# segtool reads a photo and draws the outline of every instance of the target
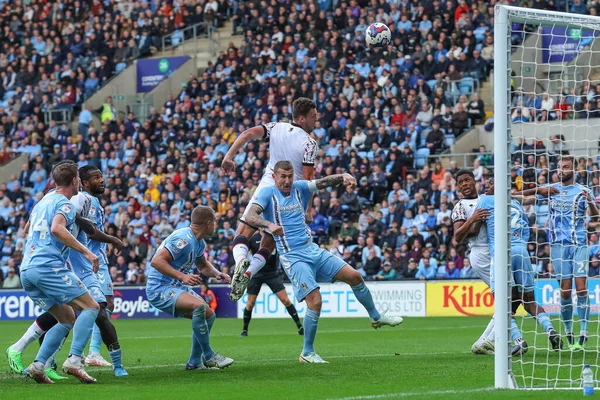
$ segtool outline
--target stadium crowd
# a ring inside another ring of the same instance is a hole
[[[149,55],[162,45],[162,37],[178,31],[183,39],[183,28],[203,21],[218,25],[229,15],[230,4],[224,0],[155,1],[99,1],[59,0],[50,2],[41,0],[21,1],[12,0],[0,2],[0,28],[3,33],[0,43],[0,115],[7,120],[0,125],[0,135],[32,135],[36,133],[41,137],[47,128],[44,124],[44,113],[50,110],[68,109],[78,111],[85,100],[135,59]]]
[[[107,232],[123,239],[126,247],[118,254],[109,246],[111,273],[115,285],[144,285],[146,268],[159,243],[175,229],[188,226],[190,211],[198,204],[209,205],[219,212],[219,227],[207,248],[207,259],[226,272],[234,265],[230,247],[238,218],[256,188],[268,157],[268,143],[251,143],[236,156],[237,170],[228,178],[219,170],[222,158],[239,133],[257,124],[291,119],[291,103],[300,95],[314,99],[321,117],[313,133],[321,148],[315,165],[317,177],[345,171],[357,176],[358,189],[322,191],[314,198],[312,230],[315,241],[354,265],[368,280],[474,278],[466,247],[452,243],[451,209],[459,198],[454,177],[459,168],[454,161],[444,167],[435,157],[471,125],[485,121],[484,105],[475,90],[487,79],[493,58],[493,2],[348,0],[235,2],[192,0],[154,3],[93,1],[90,10],[94,16],[90,22],[77,0],[49,4],[31,2],[17,14],[10,13],[13,2],[4,2],[1,14],[6,33],[0,58],[0,73],[5,84],[9,72],[16,73],[14,92],[5,102],[0,130],[3,161],[13,153],[27,152],[30,156],[21,173],[0,188],[1,281],[5,287],[16,287],[25,240],[24,227],[30,210],[52,185],[50,170],[55,162],[70,158],[80,165],[96,165],[105,175],[107,191],[101,200],[106,212]],[[181,93],[173,93],[161,109],[143,117],[134,114],[74,133],[68,127],[51,121],[46,127],[40,115],[45,103],[61,105],[69,89],[85,98],[87,80],[94,75],[98,81],[93,90],[113,73],[119,61],[105,55],[107,48],[140,47],[140,37],[150,46],[160,35],[197,20],[197,6],[219,21],[231,17],[235,34],[245,35],[241,48],[231,45],[199,76],[190,78]],[[542,166],[544,155],[535,153],[541,146],[524,141],[514,146],[521,149],[521,167],[514,170],[514,187],[550,176]],[[393,43],[381,50],[365,49],[364,32],[370,22],[385,22],[393,32]],[[483,146],[473,168],[480,189],[493,164],[493,156]],[[552,273],[544,247],[532,243],[532,255],[541,275]],[[44,75],[39,64],[55,59],[53,51],[63,57]],[[38,96],[43,102],[28,115],[23,106]],[[544,226],[539,217],[533,228],[540,243]],[[44,58],[40,41],[53,49]],[[597,165],[588,174],[598,185]],[[76,83],[85,76],[83,87]],[[528,209],[533,219],[537,210]]]

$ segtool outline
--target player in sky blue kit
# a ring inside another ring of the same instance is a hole
[[[551,249],[550,255],[561,289],[561,316],[571,350],[576,351],[583,350],[588,338],[589,302],[587,285],[588,267],[588,244],[587,231],[585,222],[588,210],[594,219],[598,217],[599,211],[595,203],[594,197],[590,189],[575,182],[574,161],[573,156],[563,156],[558,163],[558,175],[560,182],[544,187],[532,189],[524,192],[524,196],[537,195],[538,200],[549,200],[549,225],[548,230]],[[577,297],[577,310],[580,327],[580,336],[576,343],[573,334],[573,303],[572,299],[573,277],[575,281]]]
[[[95,301],[100,305],[100,311],[94,328],[99,330],[100,340],[106,344],[112,363],[114,374],[118,377],[129,376],[122,364],[122,352],[115,328],[111,321],[110,315],[107,311],[107,300],[102,289],[102,285],[99,280],[96,272],[85,258],[76,252],[70,251],[68,263],[90,292]],[[79,214],[85,218],[90,216],[93,202],[91,196],[86,192],[82,191],[75,195],[71,200]],[[102,182],[103,188],[103,180],[100,171],[92,167],[84,166],[79,170],[81,179],[82,175],[86,180],[86,184],[89,189],[90,172],[96,170],[100,175],[98,182]],[[86,233],[83,229],[76,225],[73,231],[77,231],[77,240],[86,245],[95,253]],[[116,238],[98,231],[97,226],[95,226],[91,236],[100,237],[104,240],[116,243],[121,241]],[[92,365],[88,364],[86,357],[86,365]]]
[[[63,363],[63,370],[85,383],[92,383],[97,381],[87,374],[82,365],[81,360],[83,350],[91,335],[92,329],[99,311],[99,305],[92,297],[83,283],[66,264],[69,248],[82,253],[95,269],[99,267],[99,258],[77,240],[71,233],[75,222],[75,207],[69,200],[74,194],[78,193],[80,184],[77,167],[74,163],[64,162],[56,165],[52,171],[52,176],[56,184],[56,191],[44,197],[32,210],[29,221],[29,230],[21,270],[21,278],[23,286],[29,297],[41,308],[50,312],[59,322],[47,332],[46,337],[34,361],[27,369],[27,375],[39,383],[53,383],[48,377],[45,371],[45,363],[55,352],[72,328],[74,332],[69,358]],[[80,311],[79,317],[75,319],[74,308]]]
[[[106,251],[107,247],[107,243],[109,243],[118,250],[122,249],[123,243],[117,238],[104,233],[105,225],[104,209],[101,204],[97,196],[104,194],[105,188],[105,182],[101,171],[97,168],[90,165],[80,167],[79,171],[82,187],[84,191],[91,201],[88,214],[83,216],[93,221],[96,229],[93,234],[88,237],[88,247],[93,253],[99,257],[100,262],[100,266],[95,278],[105,299],[106,305],[101,312],[106,312],[109,318],[114,308],[113,297],[113,290]],[[95,324],[90,343],[90,349],[84,363],[88,366],[112,366],[100,354],[100,347],[103,341],[99,326]],[[114,373],[118,373],[120,369],[116,368]],[[111,344],[107,344],[108,347],[115,347]],[[121,350],[117,342],[118,349],[112,351]],[[116,340],[116,331],[113,339]]]
[[[512,292],[512,311],[514,315],[521,304],[528,313],[533,316],[541,327],[548,335],[552,348],[557,351],[563,348],[561,339],[544,310],[535,300],[535,274],[527,248],[530,232],[529,222],[521,204],[516,198],[511,198],[511,205],[510,225],[511,231],[511,270]],[[495,225],[494,196],[494,178],[489,178],[486,183],[486,196],[482,197],[477,208],[486,209],[491,213],[486,220],[489,249],[492,257],[491,282],[491,287],[494,291],[495,280],[493,259],[495,252],[495,240],[494,229]],[[526,353],[528,348],[523,338],[514,318],[511,323],[511,333],[512,339],[515,343],[512,353],[514,355]]]
[[[304,347],[299,359],[301,363],[327,363],[315,352],[314,345],[322,302],[318,281],[330,282],[336,280],[344,282],[351,286],[356,297],[368,312],[373,327],[378,328],[385,325],[396,326],[402,323],[402,318],[389,316],[385,312],[379,313],[375,306],[370,292],[359,273],[343,260],[320,248],[313,242],[311,232],[305,221],[305,212],[312,194],[323,188],[343,185],[355,187],[357,181],[349,174],[332,175],[315,181],[294,181],[294,171],[292,163],[288,161],[278,161],[273,169],[274,186],[266,187],[253,198],[246,219],[247,224],[266,230],[273,235],[280,257],[280,263],[293,285],[296,298],[299,302],[306,301],[307,309],[304,320]]]
[[[182,316],[192,320],[192,346],[190,358],[186,366],[187,370],[214,368],[225,368],[233,364],[234,360],[216,353],[210,346],[210,332],[216,318],[215,314],[200,296],[193,291],[192,287],[200,284],[202,278],[194,272],[197,267],[202,274],[230,283],[232,279],[227,275],[217,270],[204,256],[206,245],[203,238],[211,236],[214,232],[217,223],[214,211],[210,207],[198,206],[191,213],[191,226],[174,231],[162,242],[152,260],[148,272],[146,291],[150,303],[156,308],[174,316]]]

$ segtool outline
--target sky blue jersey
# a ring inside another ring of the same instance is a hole
[[[69,264],[77,276],[82,280],[93,273],[91,262],[85,258],[83,254],[70,248],[68,254]],[[83,217],[87,218],[90,212],[92,202],[92,198],[87,192],[80,192],[71,198],[71,201],[75,208],[76,213]],[[75,223],[72,233],[80,243],[89,248],[88,243],[89,240],[85,232]]]
[[[63,215],[67,223],[66,227],[68,231],[72,231],[75,224],[75,218],[76,212],[74,206],[65,195],[54,192],[43,197],[34,207],[31,213],[29,221],[30,225],[26,244],[24,257],[20,268],[22,271],[31,268],[44,268],[61,267],[65,266],[66,261],[68,254],[68,248],[57,238],[50,231],[53,219],[57,215]]]
[[[590,189],[577,183],[569,186],[564,186],[559,183],[549,185],[559,190],[558,194],[550,196],[549,201],[549,241],[551,244],[556,243],[566,243],[576,245],[587,245],[587,233],[585,225],[586,214],[588,205],[584,195],[586,191],[593,199],[593,195]],[[538,196],[540,198],[546,200],[548,197]]]
[[[87,193],[91,200],[91,205],[87,217],[89,219],[93,222],[98,231],[104,232],[105,226],[105,214],[104,209],[97,198],[88,193]],[[99,257],[100,263],[102,265],[108,265],[108,259],[106,254],[107,244],[93,239],[88,239],[88,247],[92,253]]]
[[[189,273],[196,268],[196,261],[203,257],[206,245],[204,240],[197,240],[191,228],[187,227],[186,228],[178,229],[169,235],[161,244],[157,250],[156,255],[164,248],[168,250],[173,259],[170,263],[171,267],[185,274]],[[182,282],[176,279],[163,275],[153,267],[149,265],[148,272],[147,287],[157,287],[166,285],[173,286],[183,286]]]
[[[263,210],[263,218],[271,222],[283,227],[284,236],[274,236],[277,247],[280,254],[284,254],[312,242],[312,236],[310,228],[306,225],[305,218],[305,212],[312,193],[317,190],[316,185],[312,182],[301,180],[293,183],[291,189],[289,196],[286,196],[275,186],[266,187],[260,190],[258,194],[253,200],[254,204],[259,205]]]
[[[511,234],[511,246],[521,245],[526,247],[529,240],[530,231],[528,219],[521,204],[516,199],[511,199],[511,218],[510,222]],[[487,195],[481,197],[476,208],[488,209],[490,215],[486,221],[489,251],[492,257],[495,255],[495,238],[494,233],[495,223],[494,200],[494,195]]]

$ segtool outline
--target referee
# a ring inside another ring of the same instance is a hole
[[[304,335],[304,330],[299,318],[295,307],[288,297],[281,277],[277,271],[278,257],[276,253],[270,256],[265,265],[248,283],[247,290],[248,297],[243,317],[243,329],[240,335],[242,337],[248,336],[248,329],[250,321],[252,317],[252,312],[258,295],[263,284],[267,284],[272,291],[279,299],[286,308],[289,314],[297,325],[299,335]],[[250,240],[250,249],[254,255],[259,249],[262,236],[258,231]]]

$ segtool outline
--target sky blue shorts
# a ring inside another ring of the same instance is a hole
[[[519,292],[524,293],[533,291],[535,286],[534,284],[535,280],[535,272],[531,263],[531,259],[526,247],[522,245],[511,246],[511,268],[513,279],[513,287],[517,288]]]
[[[146,294],[149,301],[155,308],[160,310],[175,317],[182,317],[184,314],[177,314],[175,310],[177,299],[183,293],[188,293],[195,297],[202,298],[188,286],[177,286],[163,285],[152,288],[146,287]]]
[[[320,248],[314,242],[307,245],[284,254],[280,254],[280,261],[283,268],[294,288],[295,296],[298,302],[302,302],[307,295],[319,287],[318,282],[332,282],[337,274],[346,263],[340,258]]]
[[[46,267],[30,268],[22,271],[20,276],[23,287],[29,297],[41,308],[47,311],[55,304],[66,304],[79,297],[85,294],[88,290],[84,283],[81,281],[69,267],[63,265],[56,267]]]
[[[102,292],[105,296],[113,296],[114,294],[111,276],[110,274],[108,265],[104,264],[100,264],[100,266],[97,274],[96,274],[99,285]]]
[[[105,296],[98,281],[96,274],[89,274],[81,280],[87,288],[94,299],[98,303],[106,303],[107,301]]]
[[[586,245],[582,246],[577,246],[570,244],[557,244],[559,243],[551,245],[550,257],[555,271],[557,280],[567,280],[569,279],[588,276],[588,248]]]

